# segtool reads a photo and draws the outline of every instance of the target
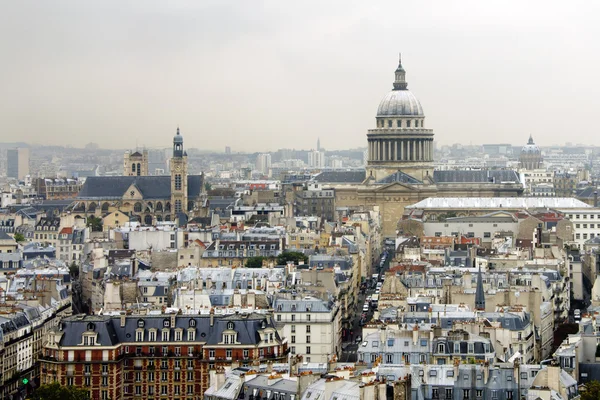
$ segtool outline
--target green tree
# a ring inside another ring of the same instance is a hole
[[[14,236],[15,241],[17,242],[21,242],[25,241],[25,238],[23,234],[19,233],[15,233]]]
[[[82,388],[74,386],[63,386],[56,382],[43,385],[36,389],[31,397],[32,400],[87,400],[89,392]]]
[[[297,266],[301,260],[302,261],[306,264],[307,262],[308,264],[308,256],[300,252],[283,252],[277,257],[277,261],[278,265],[284,265],[288,263],[289,262],[294,262]]]
[[[76,278],[78,278],[79,274],[79,266],[73,261],[70,266],[69,269],[69,270],[71,277]]]
[[[581,393],[581,400],[596,400],[600,399],[600,382],[598,381],[592,380],[592,381],[585,383],[585,386],[583,390],[583,387],[580,393]]]
[[[91,228],[92,232],[101,232],[103,228],[103,223],[101,218],[93,216],[89,216],[87,222],[87,226]]]
[[[253,257],[249,257],[246,261],[246,267],[249,268],[262,268],[264,257],[262,256],[257,256]]]
[[[212,189],[212,185],[208,182],[207,181],[204,185],[204,188],[206,192],[211,191]]]

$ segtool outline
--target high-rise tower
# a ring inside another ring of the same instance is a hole
[[[171,182],[171,203],[174,214],[174,220],[179,214],[188,212],[188,173],[187,154],[184,150],[183,143],[183,139],[178,126],[177,132],[173,139],[173,154],[170,160]]]

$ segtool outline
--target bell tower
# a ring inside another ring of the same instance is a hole
[[[174,213],[172,220],[175,220],[180,213],[187,213],[188,195],[188,173],[187,154],[184,150],[183,145],[183,139],[178,126],[176,134],[173,139],[173,154],[170,160],[171,182],[171,206]]]

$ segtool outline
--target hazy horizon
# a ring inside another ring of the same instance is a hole
[[[374,127],[378,103],[391,88],[398,55],[401,51],[409,88],[422,103],[426,117],[425,127],[434,129],[436,144],[526,143],[530,133],[538,145],[547,146],[568,142],[600,145],[593,127],[600,81],[592,72],[599,62],[593,39],[600,36],[600,3],[580,2],[381,1],[374,4],[354,1],[306,2],[180,1],[67,1],[39,2],[24,0],[6,3],[0,18],[0,41],[5,61],[0,65],[4,94],[0,100],[0,141],[81,147],[93,141],[103,148],[167,148],[179,125],[187,147],[218,151],[229,145],[233,152],[273,151],[279,148],[311,149],[319,137],[326,150],[366,147],[366,130]]]

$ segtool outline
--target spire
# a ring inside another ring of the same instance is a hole
[[[402,65],[401,60],[401,53],[399,53],[399,63],[397,68],[395,72],[395,80],[393,86],[395,91],[396,90],[406,90],[407,88],[407,83],[405,79],[405,73],[406,73]]]
[[[480,263],[477,278],[477,282],[475,298],[475,310],[484,311],[485,311],[485,297],[482,280],[481,269],[481,265]]]
[[[534,143],[531,133],[528,141],[529,146],[530,145],[533,145]]]
[[[176,135],[180,135],[180,129],[178,124],[177,128]]]

